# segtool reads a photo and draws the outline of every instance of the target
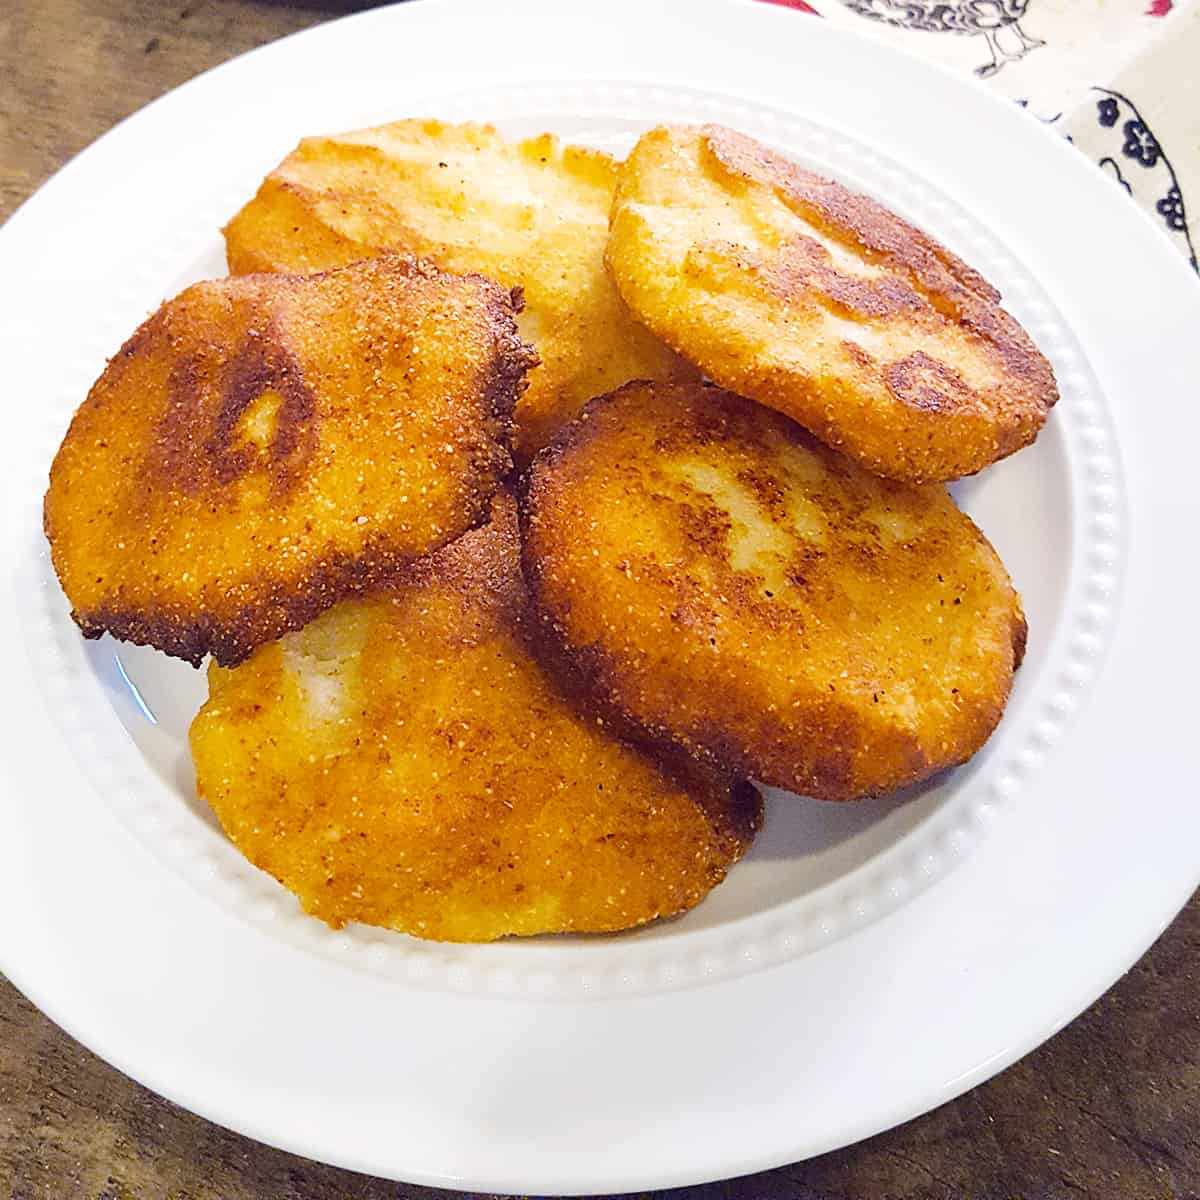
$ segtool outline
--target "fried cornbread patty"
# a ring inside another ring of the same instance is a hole
[[[753,787],[701,769],[671,770],[620,740],[595,718],[575,709],[526,649],[522,627],[526,599],[520,577],[514,505],[502,495],[492,522],[415,567],[389,591],[346,602],[232,670],[210,667],[210,696],[190,730],[198,787],[241,852],[296,894],[307,911],[336,927],[353,920],[440,940],[484,941],[512,934],[623,929],[690,908],[700,901],[745,851],[760,820],[759,799]]]
[[[977,471],[1034,441],[1058,395],[1052,370],[1023,329],[999,304],[1000,296],[985,280],[937,243],[874,201],[806,171],[747,136],[713,125],[654,129],[642,137],[621,170],[612,210],[608,263],[630,309],[656,333],[721,385],[783,412],[874,473],[909,482],[948,480]]]
[[[592,403],[534,462],[522,511],[525,574],[545,631],[608,701],[651,733],[742,774],[810,796],[841,800],[886,793],[968,759],[983,744],[1002,715],[1027,630],[1018,598],[994,549],[939,485],[907,485],[874,477],[776,413],[713,387],[632,384]]]
[[[489,126],[413,119],[338,136],[307,138],[265,179],[257,194],[224,230],[230,271],[307,271],[336,265],[390,248],[426,256],[450,271],[479,271],[509,287],[523,287],[526,307],[520,321],[522,335],[535,345],[542,361],[517,409],[517,455],[529,457],[590,398],[634,378],[661,379],[690,370],[628,313],[603,267],[617,163],[602,151],[562,145],[551,134],[511,143]]]
[[[160,308],[121,348],[77,411],[51,468],[43,518],[56,570],[85,637],[107,632],[198,663],[208,651],[224,664],[236,663],[263,642],[299,626],[342,596],[388,576],[398,566],[445,544],[486,519],[491,498],[510,465],[511,413],[534,355],[518,338],[511,295],[485,278],[451,276],[416,260],[390,256],[313,277],[255,276],[197,284]]]

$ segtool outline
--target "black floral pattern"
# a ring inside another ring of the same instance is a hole
[[[1141,119],[1129,119],[1123,124],[1124,140],[1122,152],[1126,157],[1135,159],[1144,167],[1150,168],[1156,165],[1162,155],[1161,149],[1154,135]]]
[[[1094,87],[1099,96],[1096,102],[1096,119],[1098,126],[1112,132],[1099,136],[1096,149],[1107,149],[1108,153],[1099,158],[1099,165],[1132,197],[1156,213],[1168,234],[1186,254],[1193,269],[1200,273],[1200,266],[1192,239],[1184,195],[1170,158],[1133,101],[1126,95],[1106,88]]]
[[[1187,225],[1182,195],[1178,185],[1173,185],[1164,197],[1158,200],[1156,204],[1156,209],[1163,218],[1170,229],[1177,231],[1186,231]]]

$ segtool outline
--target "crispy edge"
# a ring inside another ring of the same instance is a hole
[[[269,585],[262,600],[242,607],[231,620],[222,622],[203,614],[193,621],[175,615],[166,607],[129,610],[103,605],[87,610],[72,609],[71,616],[86,639],[96,639],[107,633],[121,641],[150,646],[198,667],[209,652],[221,666],[232,667],[245,660],[258,646],[301,627],[342,598],[384,585],[413,558],[389,551],[384,538],[378,538],[359,555],[335,554],[292,585]],[[511,422],[517,399],[527,384],[526,373],[537,361],[537,354],[518,335],[515,317],[523,305],[520,288],[507,291],[482,275],[474,273],[459,277],[483,284],[493,296],[488,306],[489,322],[496,346],[482,394],[486,417],[507,434],[500,445],[511,467]],[[434,279],[446,274],[429,261],[415,256],[390,254],[381,257],[411,278]],[[308,275],[264,274],[238,277],[239,281],[287,286],[300,279],[309,284],[345,267]],[[145,340],[152,337],[161,308],[133,332],[116,357],[134,355]],[[466,524],[470,530],[488,521],[492,496],[478,495]],[[47,495],[43,505],[43,531],[54,555],[55,540]],[[431,548],[434,552],[455,540],[453,533]]]
[[[252,237],[243,237],[243,231],[262,213],[275,216],[283,208],[291,208],[294,219],[308,218],[307,237],[320,237],[324,253],[349,260],[393,252],[415,254],[402,243],[415,239],[412,231],[402,227],[396,228],[396,245],[386,248],[357,243],[318,220],[312,221],[311,197],[323,195],[289,175],[294,164],[331,152],[352,148],[366,157],[385,157],[398,162],[364,135],[420,129],[420,140],[449,139],[457,149],[476,149],[480,141],[491,151],[542,164],[553,158],[558,169],[573,180],[592,186],[600,173],[611,191],[616,185],[621,164],[613,156],[597,148],[565,142],[556,134],[545,132],[525,138],[509,139],[492,124],[469,122],[453,123],[434,118],[413,117],[336,134],[305,137],[264,177],[254,195],[221,227],[230,274],[237,275],[269,271],[273,260]],[[421,253],[426,257],[436,257],[433,250]]]
[[[573,453],[584,450],[597,432],[589,424],[590,412],[625,394],[651,385],[646,381],[632,381],[590,401],[578,418],[562,430],[557,438],[539,453],[522,476],[517,496],[521,538],[521,561],[539,653],[587,697],[596,710],[647,745],[673,748],[673,752],[707,768],[761,780],[765,784],[794,791],[793,781],[771,777],[770,754],[759,754],[739,736],[730,736],[719,721],[698,724],[693,735],[674,733],[664,721],[639,718],[622,701],[624,677],[614,656],[597,646],[574,646],[566,628],[546,603],[542,565],[532,551],[536,501],[544,488],[552,487],[556,465]],[[865,791],[855,785],[848,755],[813,756],[809,796],[835,803],[880,797],[923,782],[970,760],[984,746],[1006,712],[1014,676],[1024,660],[1029,627],[1017,592],[1016,601],[1012,631],[1013,664],[1006,689],[989,708],[985,720],[989,730],[981,742],[971,748],[957,748],[954,754],[934,764],[923,754],[913,760],[912,770],[905,776]],[[807,431],[773,411],[766,412],[801,443],[820,445]],[[709,383],[699,386],[745,403],[752,403]],[[983,533],[971,522],[979,537],[990,545]]]
[[[936,240],[868,196],[850,191],[844,185],[806,170],[745,135],[719,125],[705,125],[700,130],[704,145],[725,170],[776,190],[830,237],[853,249],[864,249],[880,256],[889,266],[906,270],[925,298],[939,314],[955,321],[994,346],[1011,378],[1005,384],[1018,383],[1032,405],[1041,406],[1043,419],[1059,398],[1053,371],[1024,328],[1001,306],[1001,293],[982,276]]]
[[[502,489],[492,507],[492,523],[414,565],[405,580],[449,584],[461,592],[464,602],[481,603],[477,588],[481,574],[487,577],[493,604],[502,607],[504,619],[525,651],[546,675],[566,705],[586,724],[602,726],[609,738],[624,744],[653,763],[658,770],[700,806],[733,865],[742,858],[763,826],[764,810],[762,795],[750,780],[716,757],[704,761],[686,753],[676,742],[664,735],[656,735],[609,699],[585,659],[572,654],[537,602],[530,584],[530,561],[526,554],[528,507],[525,485],[534,468],[532,464],[510,490]],[[495,568],[495,555],[477,540],[491,531],[507,540],[512,571]],[[587,408],[623,390],[641,386],[636,380],[588,403]],[[722,803],[717,793],[725,787],[729,802]],[[558,438],[534,458],[549,454]]]
[[[527,636],[537,655],[572,698],[624,732],[630,740],[659,748],[670,747],[677,756],[719,770],[733,770],[748,774],[740,763],[711,754],[697,754],[692,747],[683,745],[663,726],[649,726],[621,704],[615,659],[597,647],[574,646],[563,624],[553,614],[545,596],[543,565],[532,549],[538,517],[535,511],[540,497],[552,485],[559,464],[595,437],[591,414],[628,392],[636,392],[649,385],[649,381],[634,380],[588,401],[580,413],[534,456],[517,481],[516,495],[522,577],[529,597]]]
[[[606,936],[677,918],[700,903],[727,877],[730,869],[746,855],[764,822],[763,794],[750,780],[690,759],[669,743],[652,743],[642,730],[598,706],[568,666],[566,677],[557,675],[556,662],[547,662],[542,654],[542,643],[530,618],[529,596],[520,566],[516,496],[503,486],[490,503],[489,521],[437,551],[409,562],[388,581],[389,586],[441,588],[460,598],[465,607],[478,609],[498,634],[511,634],[522,651],[528,653],[566,706],[587,729],[646,760],[647,765],[684,794],[702,812],[711,832],[711,858],[706,867],[707,884],[696,884],[681,905],[628,923],[581,930],[566,928],[555,932],[585,938]],[[324,919],[335,929],[346,921]],[[505,932],[497,937],[530,936]],[[237,846],[248,861],[263,868]],[[503,544],[498,553],[495,540]]]
[[[519,490],[500,489],[492,503],[490,521],[440,551],[415,562],[403,577],[406,583],[446,586],[461,596],[464,605],[481,605],[508,630],[545,676],[562,701],[585,726],[602,729],[604,736],[639,755],[701,808],[727,861],[713,866],[720,873],[713,886],[747,853],[764,822],[763,797],[756,786],[721,760],[699,761],[666,737],[655,737],[597,691],[557,639],[548,637],[533,602],[524,564],[523,501]],[[504,549],[499,556],[487,543],[490,538],[503,539]],[[486,595],[480,587],[480,580],[486,581]]]
[[[908,276],[909,284],[939,315],[994,347],[1006,375],[989,394],[976,392],[985,405],[976,417],[987,424],[990,436],[973,440],[956,455],[922,445],[891,453],[840,424],[817,417],[824,392],[803,381],[736,353],[716,363],[710,355],[696,353],[695,342],[639,302],[636,270],[624,270],[610,244],[605,260],[623,298],[656,335],[726,389],[749,396],[810,426],[822,439],[877,474],[905,483],[943,482],[973,474],[1033,443],[1059,397],[1053,369],[1022,325],[1000,305],[1000,292],[941,244],[875,200],[807,170],[746,135],[720,125],[699,126],[661,126],[643,135],[643,140],[685,132],[698,136],[701,155],[710,154],[726,172],[749,184],[769,188],[827,236],[853,251],[865,250]],[[909,386],[914,370],[932,363],[940,372],[946,369],[917,348],[885,368],[881,385],[905,412],[911,407],[900,391]],[[839,301],[870,315],[879,305],[857,280],[839,277]],[[619,179],[610,213],[610,230],[622,208],[630,202],[628,176]],[[968,412],[943,393],[938,407],[949,416],[968,417]],[[786,283],[787,271],[779,270],[776,276]]]
[[[838,182],[804,168],[748,136],[722,125],[708,124],[698,128],[702,143],[727,172],[779,191],[803,210],[803,216],[839,242],[876,251],[892,266],[904,266],[929,289],[953,298],[969,294],[998,305],[1001,295],[985,278],[931,237],[867,195],[853,192]]]
[[[451,123],[435,118],[414,117],[337,134],[305,137],[263,179],[256,192],[221,228],[230,273],[236,275],[298,269],[295,264],[281,265],[277,239],[259,236],[264,228],[298,222],[305,261],[334,259],[340,264],[391,252],[418,253],[436,259],[439,251],[426,237],[401,224],[389,232],[394,241],[389,247],[353,240],[315,215],[314,201],[337,198],[335,193],[297,181],[294,174],[300,164],[351,149],[366,158],[385,158],[394,162],[409,161],[377,145],[365,135],[419,131],[419,136],[405,139],[410,146],[421,140],[447,139],[456,150],[483,148],[485,152],[543,165],[552,160],[557,170],[575,186],[595,186],[600,176],[611,194],[615,191],[622,163],[612,155],[594,147],[565,142],[557,134],[546,132],[520,139],[509,139],[493,125],[474,122]],[[525,465],[572,416],[562,417],[570,388],[547,389],[553,404],[516,413],[513,455],[519,465]],[[694,366],[658,338],[670,356],[669,378],[686,378]],[[651,337],[657,337],[632,314],[604,260],[599,266],[612,288],[618,306]],[[481,257],[496,258],[494,249],[481,252]],[[425,248],[414,252],[414,244]]]

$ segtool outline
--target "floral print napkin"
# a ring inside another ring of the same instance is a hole
[[[1200,242],[1200,0],[764,0],[852,27],[986,81],[1071,140],[1150,214],[1151,218],[1195,269]]]

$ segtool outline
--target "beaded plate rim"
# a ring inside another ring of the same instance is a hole
[[[1114,628],[1126,563],[1126,497],[1114,427],[1098,380],[1077,339],[1029,267],[949,196],[855,137],[776,108],[709,91],[618,82],[547,83],[489,88],[430,99],[445,119],[487,118],[496,123],[562,115],[562,124],[597,122],[580,140],[614,146],[627,134],[603,134],[604,121],[643,126],[662,120],[715,121],[735,126],[856,187],[887,194],[890,206],[946,243],[993,282],[1054,365],[1062,397],[1052,418],[1060,425],[1070,467],[1071,563],[1058,625],[1018,724],[1002,724],[985,763],[942,807],[871,860],[804,897],[720,925],[652,941],[579,939],[569,946],[513,941],[482,947],[427,942],[360,925],[335,932],[305,914],[277,882],[252,867],[165,784],[151,774],[101,690],[50,569],[40,512],[46,470],[69,416],[97,374],[97,366],[182,276],[188,262],[250,194],[243,180],[201,205],[203,213],[144,257],[74,361],[64,362],[20,491],[28,501],[19,518],[28,529],[30,552],[18,571],[20,608],[49,709],[112,812],[155,856],[206,896],[269,934],[335,963],[423,988],[538,999],[571,1000],[654,993],[713,983],[788,961],[829,944],[896,910],[963,862],[1013,807],[1047,757],[1060,746],[1102,665]],[[361,117],[361,126],[388,119],[375,108]]]

